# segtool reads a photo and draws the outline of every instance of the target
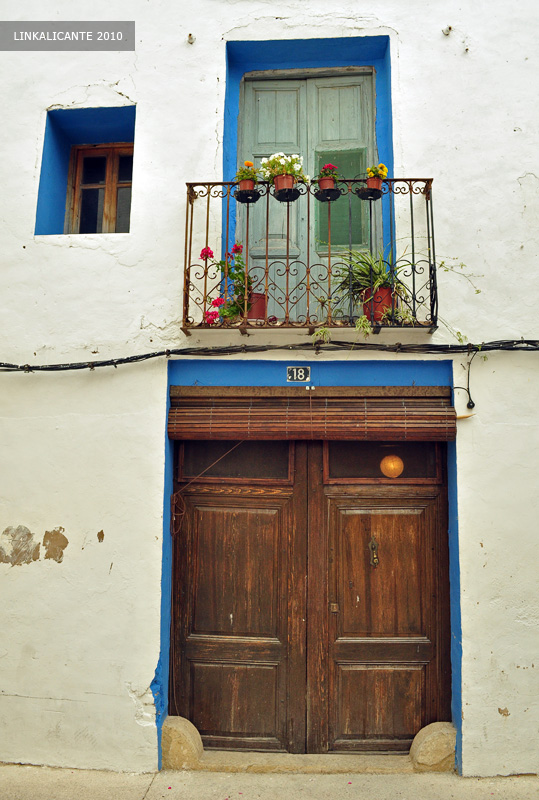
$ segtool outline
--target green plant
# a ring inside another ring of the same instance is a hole
[[[439,262],[438,267],[439,271],[456,274],[462,277],[471,285],[474,290],[475,294],[480,294],[481,290],[474,282],[473,278],[481,278],[485,275],[467,272],[467,267],[464,263],[460,262],[456,258],[450,257],[451,258],[446,258]]]
[[[267,158],[261,158],[260,173],[263,178],[272,185],[276,176],[286,174],[292,175],[297,179],[307,182],[310,180],[309,176],[305,175],[303,171],[303,158],[297,154],[287,156],[282,152],[273,154]]]
[[[366,315],[361,315],[356,321],[355,325],[355,329],[358,333],[362,334],[365,340],[373,332],[373,328],[371,323]]]
[[[321,342],[325,343],[329,343],[331,339],[331,332],[329,328],[324,326],[320,326],[312,335],[313,343]]]
[[[405,305],[401,305],[394,308],[390,307],[383,312],[381,322],[386,323],[390,322],[396,324],[414,326],[419,323],[409,307]]]
[[[250,309],[252,304],[249,298],[252,287],[252,278],[247,273],[242,253],[243,247],[240,243],[236,243],[225,260],[213,261],[213,251],[207,247],[201,251],[200,258],[206,262],[211,259],[213,263],[227,279],[227,290],[224,297],[218,297],[212,300],[210,309],[206,311],[204,316],[205,322],[211,325],[217,324],[225,319],[233,320],[244,315],[245,311]]]
[[[338,279],[337,289],[338,293],[351,297],[354,301],[363,303],[368,302],[379,289],[386,288],[391,288],[394,294],[398,296],[404,296],[406,291],[404,286],[398,282],[398,273],[405,267],[404,263],[396,264],[389,269],[389,264],[391,260],[390,255],[385,260],[384,253],[381,249],[376,255],[368,251],[351,251],[343,257],[344,265],[336,268],[333,273]]]
[[[243,166],[238,168],[236,175],[235,174],[234,182],[238,182],[244,180],[252,180],[256,182],[258,181],[259,173],[258,169],[254,167],[253,162],[249,161],[245,161]]]

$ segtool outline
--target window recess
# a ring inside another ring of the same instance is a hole
[[[132,180],[133,154],[133,143],[114,143],[116,144],[73,146],[71,153],[70,172],[66,218],[66,233],[129,233]]]

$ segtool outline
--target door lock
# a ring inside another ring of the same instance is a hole
[[[335,602],[330,602],[329,606],[330,612],[335,613],[339,613],[339,604]]]
[[[370,551],[370,565],[376,568],[379,564],[378,549],[378,544],[375,539],[373,534],[370,541],[368,546]]]

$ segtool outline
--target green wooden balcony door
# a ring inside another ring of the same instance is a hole
[[[355,74],[295,79],[245,80],[242,88],[238,164],[251,159],[258,166],[263,158],[277,152],[303,155],[304,172],[313,178],[326,162],[334,163],[345,178],[364,177],[367,166],[377,161],[374,121],[374,74],[366,69]],[[330,231],[327,205],[311,198],[309,215],[306,195],[302,195],[297,201],[289,204],[270,199],[268,206],[263,199],[249,209],[249,268],[255,283],[255,289],[263,290],[267,281],[269,298],[268,315],[292,323],[302,323],[307,315],[323,319],[325,306],[318,299],[332,293],[327,278]],[[332,264],[338,264],[340,252],[349,250],[350,240],[354,249],[367,249],[369,244],[369,226],[367,205],[354,196],[349,200],[346,196],[331,204],[331,242]],[[246,211],[241,207],[238,214],[238,230],[245,236]],[[378,239],[381,226],[375,221],[374,239]]]

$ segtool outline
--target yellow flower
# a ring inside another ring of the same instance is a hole
[[[383,170],[387,169],[384,164],[381,163],[378,165],[380,169],[385,169]]]
[[[244,166],[248,167],[252,167],[254,166],[253,162],[245,160],[247,161],[244,162]]]

